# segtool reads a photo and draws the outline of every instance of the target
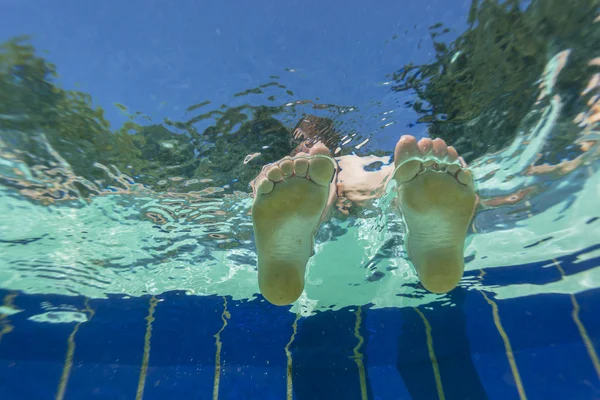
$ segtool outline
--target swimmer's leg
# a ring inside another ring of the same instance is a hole
[[[255,198],[252,210],[253,223],[258,257],[258,277],[260,291],[267,300],[276,305],[284,305],[292,303],[298,299],[303,292],[305,279],[305,269],[308,261],[313,252],[314,236],[332,200],[331,195],[332,181],[335,171],[335,165],[327,148],[321,144],[317,144],[310,150],[310,154],[299,154],[293,158],[287,158],[266,167],[254,183]]]
[[[447,147],[443,140],[425,138],[417,142],[413,136],[403,136],[395,147],[395,164],[397,168],[394,176],[398,185],[399,204],[408,229],[408,235],[406,243],[408,255],[418,274],[420,281],[427,290],[436,293],[445,293],[455,288],[462,277],[464,269],[464,243],[477,200],[471,172],[465,169],[466,165],[453,147]]]

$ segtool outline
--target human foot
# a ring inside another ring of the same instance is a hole
[[[334,175],[335,168],[334,161],[329,156],[329,151],[323,144],[317,144],[310,150],[310,154],[299,153],[295,158],[287,158],[265,167],[255,182],[255,198],[252,210],[252,215],[258,258],[258,277],[260,291],[267,300],[276,305],[284,305],[292,303],[298,299],[303,292],[304,286],[306,265],[313,251],[313,240],[327,207],[330,196],[330,184]]]
[[[464,243],[469,225],[472,218],[477,200],[474,187],[472,173],[465,169],[466,165],[453,147],[447,146],[443,140],[424,138],[417,142],[413,136],[406,135],[401,137],[395,148],[395,178],[398,185],[399,204],[408,229],[406,244],[408,255],[418,274],[420,281],[426,289],[434,293],[445,293],[455,288],[462,277],[464,269]]]

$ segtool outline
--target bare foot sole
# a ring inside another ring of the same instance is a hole
[[[464,243],[477,200],[471,172],[465,169],[467,165],[459,158],[455,149],[440,139],[423,138],[418,143],[414,137],[406,135],[400,138],[395,150],[395,178],[398,184],[399,204],[408,229],[406,244],[408,254],[424,287],[434,293],[446,293],[455,288],[462,277],[464,269]]]
[[[300,154],[294,158],[286,158],[274,164],[265,167],[255,183],[255,198],[252,210],[252,214],[258,258],[258,278],[260,291],[269,302],[276,305],[284,305],[292,303],[300,297],[304,288],[306,264],[312,254],[314,236],[320,224],[322,215],[327,207],[331,182],[335,171],[334,161],[328,156],[329,152],[324,145],[312,147],[310,154]]]

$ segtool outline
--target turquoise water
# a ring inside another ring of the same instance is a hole
[[[0,289],[5,297],[0,310],[0,338],[26,347],[28,335],[41,337],[56,326],[69,326],[55,335],[74,343],[72,327],[92,321],[95,308],[115,307],[115,321],[131,321],[141,333],[134,341],[141,349],[144,335],[147,302],[166,301],[160,319],[211,321],[198,336],[213,343],[216,332],[226,332],[227,313],[239,306],[247,310],[230,319],[247,328],[248,343],[267,349],[260,335],[269,335],[268,307],[255,315],[249,306],[267,307],[259,294],[248,182],[261,166],[289,154],[295,125],[310,114],[327,119],[339,139],[332,148],[336,155],[375,155],[388,164],[396,141],[403,133],[421,137],[442,135],[468,159],[482,205],[477,210],[465,246],[465,276],[453,294],[435,295],[422,289],[403,247],[406,227],[393,210],[394,182],[372,207],[347,217],[338,211],[318,231],[314,258],[309,261],[305,291],[293,306],[279,310],[276,320],[286,324],[279,346],[284,382],[286,361],[290,364],[291,325],[317,334],[331,315],[357,318],[340,326],[358,343],[343,341],[345,359],[356,356],[388,311],[407,321],[441,318],[464,306],[471,324],[481,306],[465,306],[465,296],[480,294],[496,309],[489,325],[499,327],[497,304],[537,304],[534,296],[568,295],[579,313],[578,300],[600,289],[600,207],[600,154],[598,126],[600,107],[600,49],[594,42],[600,27],[597,1],[568,5],[516,2],[455,3],[449,0],[404,6],[389,2],[377,8],[356,3],[351,7],[291,4],[277,13],[267,4],[243,6],[232,16],[224,10],[187,3],[179,10],[166,3],[128,4],[120,14],[108,5],[91,12],[73,4],[61,11],[38,4],[8,4],[14,22],[0,29],[0,216]],[[598,339],[575,317],[578,331],[597,375]],[[513,363],[505,366],[510,388],[520,388]],[[110,360],[123,368],[151,355],[141,350],[126,362]],[[544,332],[563,321],[540,318],[537,328]],[[62,30],[48,23],[60,13],[70,23]],[[510,346],[498,339],[497,349],[512,362]],[[167,322],[154,330],[175,338]],[[233,334],[219,345],[217,353],[238,339]],[[363,326],[358,313],[368,309],[372,318]],[[600,386],[593,373],[588,385],[596,395]],[[184,306],[174,305],[172,293],[186,297]],[[486,343],[470,330],[469,344]],[[372,370],[369,386],[383,387]],[[107,323],[113,336],[128,331]],[[3,323],[21,315],[23,326]],[[480,379],[492,373],[478,364]],[[188,334],[203,323],[183,325]],[[419,344],[426,359],[433,347]],[[24,12],[25,5],[40,7],[37,12]],[[371,352],[383,352],[370,341]],[[497,381],[487,377],[486,389]]]
[[[55,168],[35,171],[19,157],[9,143],[3,142],[3,176],[19,177],[24,187],[20,194],[12,188],[2,187],[2,236],[5,249],[2,256],[6,267],[0,271],[0,280],[3,288],[31,293],[80,294],[93,298],[114,294],[136,296],[180,290],[199,295],[227,295],[237,299],[251,299],[257,294],[256,261],[249,210],[253,201],[249,193],[208,187],[202,191],[182,191],[190,181],[171,176],[166,181],[177,189],[171,191],[143,186],[117,169],[97,165],[107,188],[88,183],[98,194],[85,200],[75,198],[80,190],[72,182],[79,179],[40,133],[36,139]],[[508,148],[473,161],[471,165],[480,197],[489,203],[506,197],[506,204],[485,206],[476,216],[466,245],[467,270],[532,263],[559,257],[596,245],[600,227],[594,222],[599,180],[597,147],[563,162],[573,164],[555,172],[530,173],[546,143],[557,133],[561,112],[561,96],[552,85],[560,73],[556,59],[563,57],[567,69],[569,53],[565,51],[556,55],[550,60],[540,81],[545,83],[540,95],[550,99],[531,110],[529,120]],[[419,300],[396,295],[409,294],[417,278],[399,246],[383,257],[379,256],[385,243],[403,235],[404,229],[388,207],[393,192],[391,185],[375,218],[364,219],[337,217],[329,224],[346,233],[338,236],[326,225],[319,234],[316,255],[310,262],[305,294],[297,305],[308,313],[318,310],[373,303],[377,306],[419,305],[443,300],[444,296],[424,294]],[[462,282],[469,289],[486,288],[504,299],[540,293],[575,293],[599,286],[598,270],[593,269],[547,285],[532,287],[523,282],[499,287],[488,287],[479,282]],[[28,185],[34,188],[55,186],[57,191],[71,191],[71,199],[58,200],[44,206],[30,198],[44,195],[23,196]],[[594,140],[594,124],[583,127],[577,141]],[[377,271],[386,274],[375,283],[368,279]],[[377,257],[376,268],[365,268]],[[584,110],[592,119],[594,110]],[[380,229],[389,225],[397,229]]]

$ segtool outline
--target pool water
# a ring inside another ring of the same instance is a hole
[[[600,399],[600,321],[597,317],[600,300],[600,180],[598,136],[600,81],[600,5],[594,0],[565,3],[554,0],[523,2],[430,0],[417,3],[404,2],[324,4],[314,1],[273,5],[263,0],[230,8],[217,4],[109,1],[92,6],[70,1],[55,7],[31,0],[5,3],[9,21],[0,30],[0,396],[8,399]],[[394,211],[395,183],[369,207],[336,213],[318,231],[302,297],[290,307],[273,307],[259,293],[251,216],[252,196],[248,183],[264,165],[286,156],[297,146],[292,131],[305,120],[318,121],[318,132],[337,155],[377,155],[381,165],[392,163],[393,148],[400,135],[442,137],[467,159],[481,200],[465,243],[465,273],[458,288],[446,294],[431,294],[422,287],[403,247],[407,227]]]

